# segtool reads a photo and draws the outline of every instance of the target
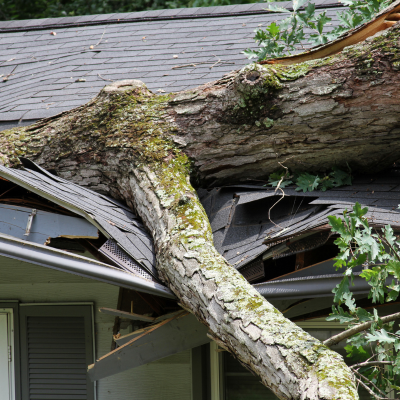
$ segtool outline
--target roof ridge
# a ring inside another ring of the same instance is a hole
[[[166,20],[212,18],[252,15],[261,14],[271,14],[272,12],[265,9],[268,5],[264,3],[252,3],[248,4],[240,4],[224,6],[204,7],[169,9],[122,13],[88,15],[73,17],[48,18],[42,19],[22,20],[0,21],[0,33],[9,32],[27,31],[42,30],[54,28],[62,28],[108,24],[126,23],[161,20]],[[337,0],[316,0],[316,9],[341,7],[345,6]],[[276,4],[289,10],[292,12],[291,1],[284,2],[268,3],[269,5]]]

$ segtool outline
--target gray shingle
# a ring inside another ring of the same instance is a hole
[[[12,97],[18,99],[17,107],[21,105],[21,96],[25,96],[28,104],[34,104],[31,98],[37,98],[39,102],[50,95],[59,103],[59,107],[77,104],[70,97],[66,100],[62,98],[62,90],[83,89],[92,96],[108,82],[101,79],[98,74],[107,79],[142,78],[150,89],[164,88],[169,91],[177,91],[213,80],[232,70],[247,64],[247,59],[239,53],[245,48],[253,45],[253,28],[277,18],[275,14],[264,13],[249,15],[239,14],[264,8],[265,4],[242,5],[174,10],[162,10],[146,12],[54,19],[26,22],[31,26],[55,23],[55,25],[44,30],[0,33],[0,46],[5,46],[6,50],[0,51],[0,60],[16,59],[2,65],[12,66],[18,65],[14,76],[4,86],[0,87],[0,98],[6,99],[1,107],[0,114],[5,114],[12,106],[9,101]],[[233,60],[235,64],[218,65],[211,70],[207,64],[197,65],[195,71],[188,68],[173,70],[173,66],[189,63],[211,61],[218,58],[225,60]],[[135,22],[110,24],[101,22],[118,20],[133,18],[154,18],[154,20],[139,20]],[[83,23],[97,20],[101,24],[73,27],[62,26],[59,24]],[[88,82],[71,82],[70,78],[81,77],[79,71],[83,72]],[[169,16],[188,17],[180,20],[163,20],[157,19]],[[224,13],[224,17],[212,18],[215,14]],[[240,13],[236,16],[228,16],[230,12]],[[57,31],[57,36],[51,36],[50,31]],[[41,104],[31,108],[41,109]],[[211,17],[197,18],[206,14]],[[102,39],[94,49],[88,48],[95,45]],[[19,21],[10,25],[19,26]],[[172,58],[176,53],[179,59]],[[105,67],[103,63],[111,64]],[[141,39],[146,36],[145,42]],[[83,102],[90,96],[86,96]]]

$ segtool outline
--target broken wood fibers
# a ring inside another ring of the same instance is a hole
[[[123,349],[123,348],[131,345],[136,341],[142,337],[148,334],[164,325],[177,318],[180,318],[185,316],[189,314],[189,313],[185,311],[180,311],[182,312],[177,313],[172,317],[163,321],[158,324],[153,326],[149,329],[144,330],[144,332],[123,345],[114,350],[99,358],[97,361],[98,362],[106,358],[112,354]],[[88,366],[88,370],[92,369],[93,368],[95,364],[92,364]]]
[[[275,64],[290,65],[322,58],[336,54],[343,50],[344,48],[361,42],[380,31],[384,30],[392,26],[398,21],[400,20],[400,0],[397,0],[383,10],[373,19],[345,33],[335,40],[330,42],[327,44],[315,47],[308,51],[300,54],[281,58],[267,60],[259,62],[259,64]]]

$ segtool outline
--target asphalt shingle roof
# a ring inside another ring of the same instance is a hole
[[[54,175],[41,168],[29,160],[22,160],[27,167],[23,170],[11,169],[0,165],[0,176],[12,181],[52,201],[69,209],[74,208],[70,211],[77,212],[94,224],[123,251],[128,262],[122,265],[128,265],[125,270],[146,279],[152,280],[157,274],[155,263],[155,256],[152,238],[147,232],[139,219],[131,212],[129,208],[106,196],[97,193]]]
[[[244,49],[255,46],[253,38],[255,29],[283,18],[283,14],[265,12],[266,3],[250,4],[201,8],[151,11],[132,13],[0,22],[0,130],[19,124],[24,124],[65,111],[86,103],[98,93],[101,88],[111,81],[126,79],[141,79],[154,91],[176,92],[218,79],[224,74],[243,67],[249,60],[241,53]],[[321,0],[316,2],[318,9],[327,8],[329,16],[333,17],[332,26],[337,25],[336,11],[341,8],[335,0]],[[290,7],[291,2],[280,2],[280,6]]]
[[[345,186],[325,191],[300,192],[291,187],[284,188],[285,196],[278,204],[277,202],[282,196],[279,192],[275,194],[275,189],[264,187],[260,185],[240,185],[209,190],[199,189],[199,197],[209,217],[214,237],[214,244],[219,253],[225,257],[229,263],[239,269],[258,257],[276,244],[293,237],[301,235],[312,229],[328,224],[327,215],[342,216],[345,209],[351,209],[356,202],[369,208],[367,217],[372,225],[377,226],[391,225],[396,231],[400,231],[400,171],[391,171],[375,176],[359,176],[351,186]]]

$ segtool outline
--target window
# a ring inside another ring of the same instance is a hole
[[[242,366],[228,351],[222,351],[213,341],[210,345],[210,373],[211,377],[210,400],[277,400],[278,399],[271,391],[261,384],[260,379]],[[335,322],[326,322],[324,318],[316,318],[312,320],[298,323],[298,325],[307,331],[313,336],[322,341],[340,332],[344,327]],[[344,348],[346,342],[342,342],[331,348],[335,351],[344,356],[344,360],[347,361]],[[370,396],[365,389],[359,387],[360,400],[369,400]],[[202,400],[208,398],[203,396]]]
[[[0,308],[0,386],[2,393],[2,399],[7,400],[15,400],[15,375],[14,356],[13,351],[14,347],[13,310],[12,308]]]

